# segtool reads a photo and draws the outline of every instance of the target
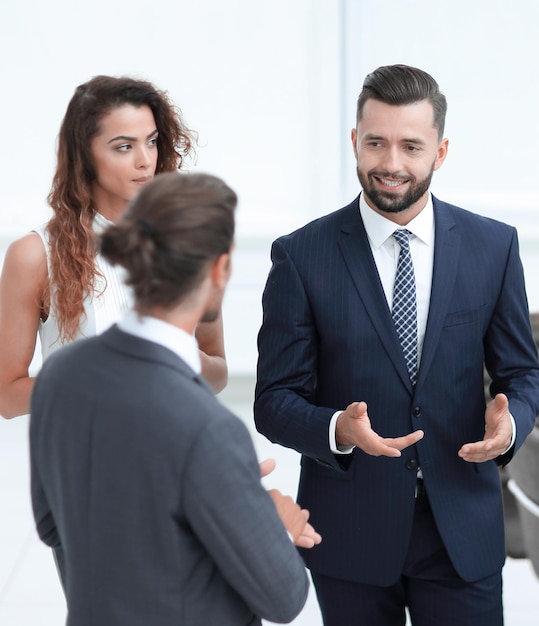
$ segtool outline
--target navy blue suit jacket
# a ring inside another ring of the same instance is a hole
[[[272,266],[263,297],[264,318],[259,335],[259,356],[255,408],[256,427],[271,440],[302,453],[298,501],[311,511],[311,521],[323,537],[323,543],[303,555],[311,570],[339,578],[380,585],[393,584],[402,571],[412,524],[417,469],[420,465],[437,526],[457,572],[466,580],[477,580],[500,569],[505,558],[502,503],[499,472],[494,460],[480,464],[465,462],[456,454],[463,444],[483,439],[485,426],[484,362],[492,379],[491,394],[506,393],[518,433],[514,447],[499,463],[508,462],[530,431],[539,410],[539,375],[515,228],[434,199],[435,245],[431,300],[417,384],[413,390],[359,211],[358,201],[275,241],[272,248]],[[373,429],[384,437],[396,437],[423,428],[424,439],[397,458],[372,457],[357,448],[350,457],[335,456],[329,449],[328,426],[333,413],[360,399],[367,402]]]

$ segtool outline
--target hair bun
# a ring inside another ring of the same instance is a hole
[[[152,238],[155,234],[155,230],[152,224],[146,220],[141,218],[137,220],[137,222],[142,229],[144,233],[148,238]]]

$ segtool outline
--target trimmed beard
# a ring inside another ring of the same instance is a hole
[[[214,322],[218,319],[220,311],[220,307],[218,308],[210,308],[205,311],[204,312],[199,322],[200,323],[210,323]]]
[[[407,192],[402,196],[398,196],[391,192],[376,189],[372,181],[373,176],[372,172],[365,176],[357,167],[356,169],[358,178],[364,193],[370,201],[380,212],[393,214],[405,211],[418,201],[429,189],[434,171],[434,167],[432,167],[430,172],[425,178],[418,182],[414,177],[406,177],[410,182],[410,186]],[[400,176],[395,176],[385,172],[376,172],[377,177],[385,178],[393,178],[398,180],[403,178]]]

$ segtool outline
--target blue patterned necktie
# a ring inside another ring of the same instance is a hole
[[[417,348],[417,309],[414,270],[409,245],[409,231],[405,229],[399,229],[392,234],[400,246],[400,251],[394,285],[393,294],[392,316],[403,351],[412,385],[416,385],[418,357]]]

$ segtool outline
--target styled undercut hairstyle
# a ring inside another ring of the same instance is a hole
[[[134,294],[134,309],[142,315],[155,306],[171,308],[188,296],[201,282],[210,263],[223,254],[229,253],[233,243],[235,223],[234,214],[237,203],[237,194],[219,178],[207,173],[162,173],[147,184],[130,204],[118,222],[107,229],[101,236],[101,253],[111,264],[123,266],[127,273],[126,284],[132,287]]]
[[[443,137],[447,107],[447,102],[444,94],[440,92],[438,84],[429,74],[415,67],[397,64],[397,65],[382,66],[366,76],[362,89],[357,101],[356,124],[361,120],[364,106],[368,99],[373,99],[391,105],[405,105],[427,100],[431,103],[434,110],[433,125],[438,131],[439,140]]]

